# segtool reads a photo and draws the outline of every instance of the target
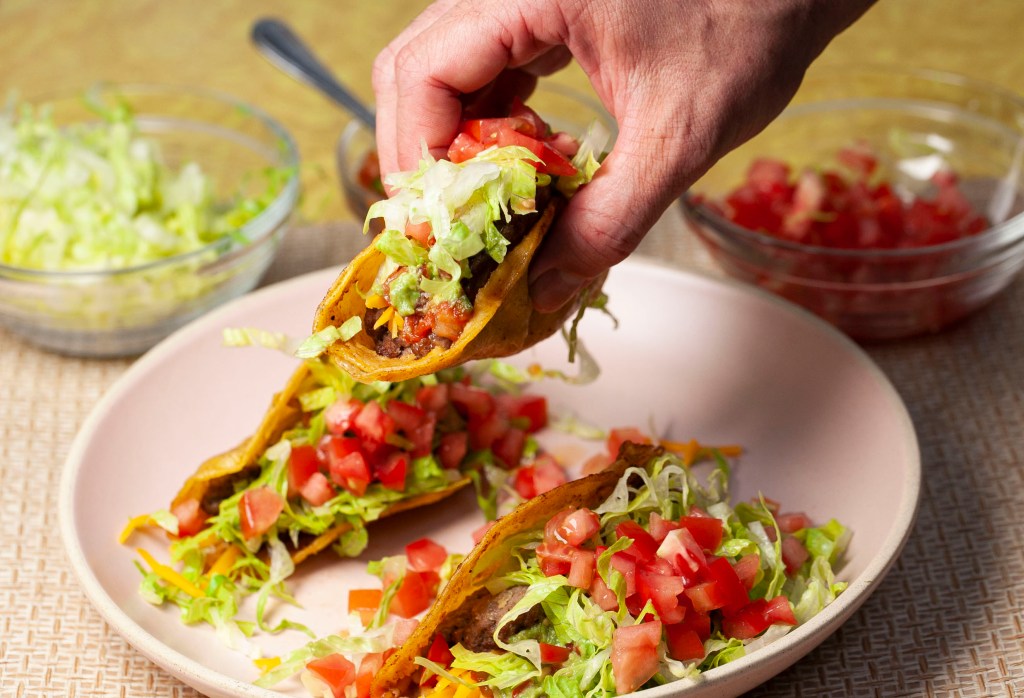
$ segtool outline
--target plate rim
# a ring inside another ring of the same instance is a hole
[[[810,312],[761,289],[696,270],[684,269],[654,258],[629,258],[618,266],[645,268],[653,273],[677,277],[709,287],[723,287],[742,295],[754,296],[811,325],[834,340],[872,376],[901,419],[901,434],[914,465],[903,474],[903,492],[894,526],[882,542],[881,548],[843,594],[810,620],[771,644],[772,652],[756,652],[705,673],[696,682],[673,682],[637,693],[649,698],[664,697],[684,690],[695,696],[731,680],[736,674],[783,661],[782,671],[831,636],[872,594],[896,562],[913,530],[920,503],[922,468],[919,443],[913,421],[899,393],[877,363],[853,340]],[[329,267],[269,285],[226,303],[177,330],[129,366],[100,397],[78,429],[65,458],[60,478],[58,504],[59,531],[67,558],[82,591],[107,624],[132,647],[179,680],[200,690],[193,681],[223,694],[252,698],[280,698],[283,694],[225,675],[171,648],[146,631],[111,598],[97,578],[84,553],[73,523],[75,519],[74,494],[86,447],[111,406],[127,392],[138,374],[146,372],[195,336],[205,334],[221,317],[238,312],[249,305],[261,306],[265,297],[286,294],[292,287],[310,285],[323,276],[325,290],[342,267]],[[824,626],[834,623],[834,627],[823,633]],[[785,656],[797,655],[787,662]],[[750,687],[764,682],[757,680]]]

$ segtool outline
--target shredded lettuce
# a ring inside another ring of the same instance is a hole
[[[167,165],[156,141],[142,134],[129,106],[121,101],[110,106],[86,100],[97,114],[97,119],[64,127],[57,124],[49,107],[11,104],[0,111],[0,263],[28,269],[82,271],[129,268],[197,250],[215,242],[225,242],[221,253],[246,240],[238,238],[240,228],[269,204],[291,171],[269,170],[265,192],[254,197],[239,195],[231,202],[216,201],[213,184],[197,163],[189,162],[174,170]]]

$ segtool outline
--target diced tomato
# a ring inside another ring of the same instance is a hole
[[[425,658],[444,667],[449,667],[454,658],[447,643],[441,634],[437,632]]]
[[[409,569],[420,572],[427,571],[438,572],[447,559],[447,552],[444,547],[428,538],[421,538],[405,546],[405,553],[407,558]]]
[[[798,539],[792,535],[784,534],[781,543],[783,561],[785,565],[787,574],[792,575],[796,574],[805,561],[809,558],[809,553],[803,543]]]
[[[363,439],[378,443],[384,443],[387,437],[395,432],[395,420],[387,414],[376,401],[370,401],[364,405],[361,411],[353,418],[353,428]]]
[[[735,613],[722,617],[722,631],[726,636],[744,640],[750,639],[760,634],[772,624],[765,616],[764,612],[768,604],[762,599],[758,599]]]
[[[325,425],[329,433],[339,436],[342,436],[353,428],[354,421],[362,409],[364,404],[354,399],[346,400],[342,399],[328,406],[323,413]]]
[[[805,514],[801,512],[795,512],[791,513],[786,513],[775,515],[776,522],[780,530],[784,533],[794,533],[799,530],[809,528],[813,525],[809,517]]]
[[[413,443],[413,448],[410,454],[415,458],[423,457],[430,454],[433,449],[434,437],[437,421],[437,416],[433,414],[427,414],[421,423],[414,427],[406,436]]]
[[[469,436],[466,431],[446,433],[441,437],[437,451],[437,455],[443,468],[450,469],[458,469],[468,452],[469,442]]]
[[[352,437],[330,436],[325,436],[321,441],[319,445],[319,451],[322,455],[321,458],[326,461],[329,469],[331,464],[353,453],[363,453],[361,441],[357,438]]]
[[[659,659],[658,646],[661,639],[662,625],[661,621],[651,621],[631,626],[623,626],[616,629],[613,634],[611,662],[616,692],[621,695],[634,692],[650,679],[658,671]]]
[[[472,119],[464,121],[460,124],[460,131],[467,134],[484,145],[492,145],[497,142],[499,131],[505,127],[522,133],[529,136],[535,137],[537,132],[532,123],[526,119],[515,117],[496,118]]]
[[[353,589],[349,591],[348,600],[348,611],[359,615],[363,625],[368,626],[379,608],[383,595],[382,589]]]
[[[600,530],[600,519],[591,509],[581,508],[570,512],[567,516],[563,517],[555,532],[557,539],[574,546],[580,546]]]
[[[374,473],[377,479],[384,487],[397,491],[404,491],[409,461],[409,455],[401,451],[396,451],[388,456],[380,465],[376,467]]]
[[[432,594],[431,590],[432,580],[423,573],[410,570],[407,571],[392,600],[390,607],[390,612],[403,618],[411,618],[429,607]]]
[[[450,161],[454,163],[460,163],[470,159],[476,155],[487,147],[466,133],[459,133],[449,148],[447,154]]]
[[[545,664],[563,664],[569,657],[572,650],[568,647],[563,647],[542,642],[539,642],[541,662]]]
[[[681,518],[680,523],[682,527],[688,530],[702,549],[713,553],[721,542],[723,535],[723,529],[722,522],[716,518],[705,516],[695,516],[689,515]]]
[[[427,418],[427,413],[425,409],[399,400],[392,400],[387,405],[386,412],[391,417],[396,428],[400,430],[408,436],[413,431]]]
[[[758,553],[749,553],[738,560],[733,566],[736,573],[741,582],[748,591],[755,585],[760,567],[760,557]]]
[[[690,661],[704,659],[705,651],[703,643],[697,632],[683,624],[679,623],[665,626],[667,650],[668,655],[674,659],[681,661]]]
[[[171,513],[175,516],[178,522],[178,537],[187,537],[195,535],[201,531],[207,517],[200,504],[198,499],[191,498],[182,501],[172,507]]]
[[[288,466],[288,482],[289,496],[299,492],[314,473],[318,472],[320,465],[320,461],[315,447],[308,445],[299,445],[291,447]]]
[[[637,563],[634,558],[620,551],[613,554],[610,561],[611,567],[623,575],[626,585],[625,593],[627,597],[632,595],[637,591],[636,577]]]
[[[570,570],[568,576],[568,585],[582,589],[589,589],[595,576],[596,564],[596,556],[593,550],[575,550],[570,565]]]
[[[449,385],[449,399],[465,417],[485,417],[494,412],[495,404],[493,396],[487,391],[478,387],[456,382]]]
[[[509,117],[520,119],[529,123],[530,127],[521,129],[524,134],[540,138],[546,138],[550,130],[547,123],[537,113],[537,112],[527,105],[516,95],[513,100],[509,110]]]
[[[537,495],[543,494],[567,482],[568,478],[563,468],[551,454],[541,453],[535,459],[533,481]]]
[[[429,306],[427,313],[431,320],[434,333],[441,337],[454,341],[458,339],[463,329],[472,317],[472,308],[467,303],[442,301],[436,302]]]
[[[432,233],[432,227],[429,220],[425,220],[421,222],[415,223],[407,221],[405,228],[405,235],[425,247],[429,247],[431,245],[430,241]]]
[[[533,466],[522,466],[515,470],[512,483],[514,488],[519,496],[524,499],[533,499],[537,494],[536,486],[534,481],[535,469]]]
[[[356,670],[354,664],[340,654],[334,653],[307,663],[306,668],[326,684],[330,689],[335,698],[343,698],[346,688],[356,680]]]
[[[540,569],[545,576],[564,575],[569,574],[576,549],[571,546],[555,541],[545,540],[536,550]]]
[[[483,449],[492,448],[495,443],[503,437],[510,427],[507,419],[495,410],[483,417],[475,416],[470,417],[468,425],[471,446],[475,449]]]
[[[446,383],[437,383],[439,384],[422,386],[417,390],[416,397],[416,402],[420,407],[429,412],[436,413],[440,412],[449,405],[449,395],[450,385]]]
[[[638,429],[630,427],[624,428],[614,428],[610,430],[607,440],[607,447],[608,453],[614,456],[618,454],[622,444],[628,441],[639,444],[650,444],[651,440],[648,436]]]
[[[491,448],[494,455],[509,469],[516,467],[521,462],[526,440],[526,432],[521,429],[515,428],[509,428],[504,434],[492,443]]]
[[[623,552],[632,556],[639,561],[644,561],[654,557],[658,549],[658,542],[640,525],[630,520],[625,520],[616,527],[616,534],[617,538],[627,537],[633,540],[632,545]]]
[[[784,596],[780,595],[772,599],[768,600],[766,606],[763,611],[765,618],[772,624],[776,624],[797,625],[798,621],[793,611],[790,601]]]
[[[678,595],[684,592],[685,586],[683,580],[680,576],[672,574],[662,574],[646,565],[637,565],[636,582],[637,594],[645,601],[651,601],[662,620],[672,623],[681,621],[685,612],[685,608],[679,608]]]
[[[502,395],[497,398],[498,406],[515,425],[525,429],[529,433],[533,433],[545,427],[548,422],[548,411],[547,400],[544,396],[530,395]]]
[[[669,532],[683,527],[678,521],[670,521],[661,517],[663,516],[655,512],[651,512],[650,519],[647,523],[647,526],[650,530],[650,535],[658,544],[662,544]]]
[[[496,144],[500,147],[511,146],[519,146],[529,149],[538,159],[536,166],[538,173],[545,173],[557,176],[571,176],[576,174],[576,169],[568,159],[558,151],[541,141],[506,126],[499,128]]]
[[[299,491],[302,497],[313,506],[321,506],[335,496],[335,491],[327,477],[322,473],[318,471],[313,473]]]
[[[371,480],[371,473],[365,457],[361,452],[353,452],[339,459],[331,459],[329,466],[330,479],[337,485],[345,488],[357,496],[362,496]]]
[[[602,610],[609,611],[617,611],[619,607],[616,595],[611,590],[600,576],[595,573],[589,592],[592,599]]]
[[[696,578],[707,566],[707,562],[701,546],[696,541],[688,530],[680,528],[670,531],[658,548],[657,556],[668,561],[679,574],[685,576],[688,580]]]
[[[240,499],[238,504],[242,534],[245,539],[252,539],[265,533],[274,525],[284,508],[285,501],[279,494],[270,488],[265,486],[245,491]]]
[[[370,690],[374,677],[383,665],[384,657],[383,653],[367,653],[363,658],[360,663],[356,678],[356,698],[370,698]]]
[[[695,610],[702,612],[721,609],[727,614],[736,611],[746,605],[749,601],[746,587],[742,583],[732,566],[726,558],[715,558],[707,567],[706,575],[707,581],[694,585],[685,591]]]

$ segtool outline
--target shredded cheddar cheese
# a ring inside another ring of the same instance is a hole
[[[659,440],[658,444],[668,450],[679,454],[685,466],[689,467],[701,458],[708,457],[715,451],[726,457],[736,457],[742,454],[742,447],[737,445],[713,446],[703,446],[695,438],[687,442],[679,442],[668,440]]]
[[[379,294],[372,294],[365,299],[366,307],[373,309],[382,309],[388,307],[387,301]]]
[[[206,574],[211,578],[219,574],[226,576],[239,557],[240,553],[239,547],[235,545],[230,545],[215,561]]]
[[[146,550],[139,548],[137,552],[160,578],[195,598],[201,598],[205,597],[204,591],[191,581],[172,568],[160,563],[149,553]]]
[[[269,657],[267,658],[254,659],[253,664],[260,670],[261,674],[265,674],[280,665],[281,661],[280,657]]]
[[[119,544],[124,544],[138,528],[149,526],[156,525],[152,518],[149,514],[143,514],[130,519],[118,537]]]
[[[389,306],[379,317],[372,328],[377,329],[389,322],[395,313],[394,308]]]

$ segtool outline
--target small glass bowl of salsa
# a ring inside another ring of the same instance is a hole
[[[751,283],[807,308],[859,341],[895,339],[938,331],[980,309],[1008,286],[1024,265],[1024,99],[985,84],[947,73],[859,67],[811,74],[794,103],[761,134],[723,158],[680,199],[687,227],[702,241],[721,268],[732,277]]]

